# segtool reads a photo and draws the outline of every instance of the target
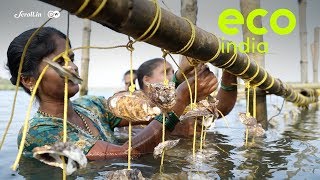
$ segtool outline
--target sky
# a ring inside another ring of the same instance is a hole
[[[298,22],[292,34],[281,36],[273,33],[269,25],[269,20],[272,13],[277,9],[284,8],[291,10],[296,16],[297,21],[299,20],[298,13],[298,5],[297,0],[261,0],[261,8],[265,9],[269,12],[267,16],[263,18],[262,23],[269,31],[264,37],[264,41],[268,42],[269,46],[269,51],[266,55],[266,69],[275,77],[287,82],[300,81],[300,68],[299,27]],[[7,59],[6,52],[11,41],[22,32],[31,28],[37,27],[47,20],[47,11],[58,10],[58,8],[36,0],[2,0],[0,10],[1,27],[0,42],[0,77],[9,78],[9,74],[5,67]],[[129,52],[124,48],[115,50],[90,50],[89,83],[89,87],[112,87],[119,88],[123,86],[123,74],[130,68],[129,59]],[[240,10],[239,4],[239,0],[198,0],[198,7],[197,26],[209,32],[215,33],[219,37],[223,37],[238,43],[242,41],[242,37],[241,26],[239,26],[240,34],[233,36],[229,36],[223,33],[218,26],[218,19],[220,14],[226,9],[232,8]],[[91,45],[100,46],[113,46],[127,43],[127,36],[113,31],[97,23],[92,22],[91,41]],[[307,0],[307,21],[308,43],[308,81],[312,83],[312,66],[310,44],[313,42],[314,30],[315,26],[320,26],[320,13],[319,9],[320,5],[320,0]],[[140,64],[149,59],[162,56],[161,49],[145,43],[136,43],[133,55],[133,68],[138,68]],[[70,33],[71,42],[73,47],[77,47],[81,46],[83,21],[75,16],[71,16]],[[52,26],[65,33],[67,28],[66,13],[64,10],[59,18],[53,19],[49,22],[48,26]],[[173,13],[180,16],[180,0],[162,0]],[[19,14],[21,11],[29,13],[30,12],[41,14],[41,17],[24,17],[16,18],[14,14]],[[75,63],[80,67],[81,51],[75,51]],[[279,23],[284,24],[286,23],[285,19],[280,18]],[[175,59],[178,60],[180,56],[174,55]],[[164,7],[163,3],[159,1],[162,7]]]

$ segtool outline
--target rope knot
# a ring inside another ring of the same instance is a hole
[[[135,91],[136,86],[133,84],[132,83],[129,87],[129,92],[132,93]]]
[[[66,52],[62,54],[62,58],[63,58],[65,62],[70,62],[71,60],[68,55],[67,52],[69,51],[64,51]]]
[[[134,50],[133,45],[134,42],[130,39],[126,46],[127,50],[132,51]]]
[[[162,48],[161,50],[163,54],[162,56],[165,60],[166,57],[169,53],[170,52]]]

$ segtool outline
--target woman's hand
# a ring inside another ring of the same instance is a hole
[[[218,86],[218,82],[216,76],[211,72],[207,66],[203,65],[199,65],[198,67],[197,80],[197,101],[202,100],[204,99],[215,90],[216,90]],[[185,80],[184,82],[179,85],[176,91],[177,93],[177,99],[181,102],[188,104],[190,103],[190,95],[187,83]],[[195,76],[188,78],[188,81],[191,87],[193,98],[194,99],[195,80]]]
[[[185,79],[183,75],[183,72],[187,77],[188,78],[192,77],[194,73],[193,72],[195,66],[191,63],[195,61],[193,58],[185,57],[187,56],[182,56],[182,59],[180,60],[179,65],[180,69],[176,72],[176,77],[178,81],[179,82],[183,82]]]

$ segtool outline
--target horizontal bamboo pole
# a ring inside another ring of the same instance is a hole
[[[313,89],[320,89],[320,83],[286,83],[289,85],[294,89],[306,89],[304,88]]]
[[[134,38],[138,38],[148,29],[154,18],[156,13],[156,9],[153,1],[143,0],[108,0],[101,12],[91,19],[92,20],[112,29],[113,30],[130,36]],[[216,60],[210,63],[217,67],[223,68],[232,73],[245,80],[250,80],[250,84],[265,90],[269,93],[284,97],[288,101],[304,106],[314,102],[314,98],[307,97],[295,91],[289,86],[278,79],[273,78],[263,67],[259,67],[254,60],[249,61],[246,55],[238,51],[236,61],[229,61],[235,53],[232,47],[228,53],[220,53]],[[155,34],[146,42],[171,52],[179,51],[187,44],[191,36],[191,29],[190,25],[186,20],[171,13],[161,8],[161,22],[159,27]],[[189,50],[182,54],[205,62],[209,60],[215,55],[219,48],[219,41],[210,33],[205,31],[198,27],[195,27],[195,39]],[[73,14],[88,0],[75,0],[71,1],[59,0],[40,0],[49,4],[62,8]],[[83,18],[90,16],[99,6],[104,0],[90,0],[81,13],[76,16]],[[228,41],[222,41],[225,48]]]

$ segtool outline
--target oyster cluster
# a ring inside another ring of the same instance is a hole
[[[147,85],[148,89],[147,95],[154,104],[155,104],[163,110],[165,111],[169,111],[175,104],[176,102],[175,85],[173,82],[169,82],[167,86],[163,83],[152,83]]]
[[[148,97],[141,91],[135,91],[134,93],[130,94],[130,92],[123,91],[115,94],[111,97],[108,100],[108,107],[111,113],[118,117],[125,119],[129,121],[150,121],[152,118],[161,113],[161,112],[160,108],[150,101]]]
[[[125,169],[121,169],[123,170],[118,170],[110,172],[107,174],[106,179],[124,180],[145,180],[145,179],[142,175],[141,171],[137,169],[130,169],[132,170]]]
[[[33,157],[38,160],[42,162],[51,166],[59,167],[63,169],[63,162],[62,157],[64,157],[67,164],[66,167],[66,172],[68,176],[78,169],[85,168],[87,164],[87,159],[82,150],[81,150],[76,146],[69,142],[65,143],[61,142],[57,142],[51,146],[47,145],[39,147],[35,147],[33,150]]]
[[[260,137],[264,135],[265,134],[265,130],[263,129],[261,124],[257,122],[256,118],[255,118],[250,115],[245,114],[247,113],[239,113],[239,118],[240,122],[244,124],[248,129],[249,135],[256,136],[256,137]]]
[[[168,150],[176,146],[180,140],[181,139],[176,139],[178,140],[168,140],[158,144],[154,149],[153,155],[155,159],[159,157],[160,157],[163,152],[163,151]]]
[[[192,109],[189,107],[187,111],[182,115],[181,114],[180,120],[182,121],[190,118],[194,118],[202,116],[206,117],[205,118],[204,125],[207,127],[211,125],[212,121],[218,117],[219,116],[217,106],[219,102],[220,101],[215,98],[214,99],[210,101],[206,100],[202,100],[197,103],[196,102],[196,107]]]

